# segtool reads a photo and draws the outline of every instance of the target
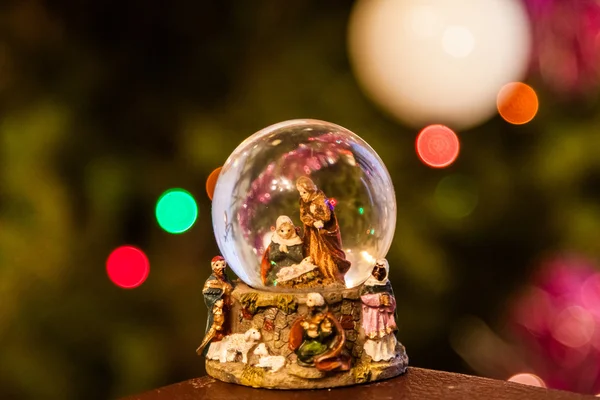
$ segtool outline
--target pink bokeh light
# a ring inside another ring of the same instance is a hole
[[[518,383],[531,386],[546,388],[545,382],[538,376],[534,374],[530,373],[520,373],[510,377],[508,380],[510,382]]]
[[[541,263],[539,271],[526,291],[516,299],[511,314],[511,329],[514,340],[524,361],[545,381],[548,387],[591,394],[596,393],[600,390],[600,274],[595,264],[581,256],[565,255],[548,259]]]

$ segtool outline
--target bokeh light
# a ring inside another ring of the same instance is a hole
[[[476,184],[473,180],[465,176],[456,174],[447,176],[440,180],[436,187],[434,196],[437,208],[443,216],[453,219],[461,219],[471,214],[476,207],[478,202],[478,192]]]
[[[593,0],[566,1],[562,0],[523,0],[528,9],[532,26],[534,45],[534,52],[531,58],[532,71],[538,72],[547,87],[566,98],[583,97],[595,94],[600,86],[600,30],[600,2]]]
[[[149,269],[150,265],[147,257],[142,250],[133,246],[120,246],[111,252],[106,262],[106,269],[110,280],[119,287],[129,289],[138,287],[146,280],[149,274]]]
[[[539,107],[538,98],[535,91],[530,86],[520,82],[512,82],[503,86],[499,92],[497,98],[497,108],[500,115],[508,122],[512,124],[519,125],[527,123],[533,119],[537,113]]]
[[[196,202],[192,195],[188,192],[182,189],[169,189],[162,194],[159,199],[156,206],[156,217],[159,225],[166,231],[173,234],[183,233],[192,227],[196,220],[198,215],[198,210]]]
[[[581,295],[582,305],[585,309],[589,311],[600,321],[600,274],[597,273],[590,276],[584,283],[581,287]]]
[[[454,57],[459,58],[463,58],[471,54],[475,46],[475,39],[471,31],[467,28],[463,26],[451,26],[444,30],[442,38],[442,45],[445,52]]]
[[[531,47],[530,23],[521,0],[431,0],[425,1],[403,0],[373,1],[361,0],[356,2],[350,18],[348,40],[350,60],[357,78],[367,95],[392,115],[415,128],[436,121],[460,129],[472,128],[495,115],[498,89],[507,82],[522,80],[528,70]]]
[[[557,341],[570,348],[578,348],[589,344],[594,334],[596,323],[592,314],[581,306],[572,306],[564,309],[555,317],[553,325],[551,328],[552,335]]]
[[[538,376],[534,374],[530,373],[522,373],[511,376],[508,381],[532,386],[546,388],[545,382]]]
[[[221,171],[222,167],[219,167],[212,171],[210,175],[208,177],[206,183],[206,191],[209,198],[212,201],[213,196],[214,192],[218,179],[219,175]]]
[[[576,254],[566,254],[548,257],[542,261],[530,287],[523,294],[519,295],[513,305],[512,330],[513,337],[512,342],[516,344],[523,361],[535,360],[537,367],[535,372],[542,377],[548,387],[596,393],[600,384],[600,372],[597,367],[600,359],[600,309],[597,264],[583,256]]]
[[[417,154],[423,163],[434,168],[443,168],[448,166],[454,162],[458,156],[460,147],[457,135],[448,127],[441,125],[430,125],[423,129],[419,134],[416,141],[416,148]]]

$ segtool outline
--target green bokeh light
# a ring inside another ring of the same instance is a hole
[[[362,215],[364,214],[364,209],[365,208],[361,207],[358,209],[359,214]]]
[[[455,174],[444,177],[440,180],[435,190],[434,196],[438,211],[442,216],[452,219],[461,219],[470,215],[475,209],[478,203],[478,191],[476,182],[472,179],[466,176]]]
[[[161,228],[170,233],[175,234],[183,233],[192,227],[196,220],[198,215],[198,210],[196,202],[192,195],[188,192],[182,189],[169,189],[162,194],[159,199],[156,206],[156,215],[157,221]]]

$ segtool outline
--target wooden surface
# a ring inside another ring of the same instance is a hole
[[[128,397],[125,400],[198,400],[203,399],[226,400],[238,399],[243,400],[273,400],[286,399],[308,400],[333,399],[338,400],[363,399],[386,400],[390,399],[409,400],[433,400],[437,399],[450,400],[476,399],[487,400],[536,400],[541,399],[554,400],[596,399],[594,396],[586,396],[568,392],[538,388],[514,383],[451,373],[414,368],[410,368],[405,375],[382,382],[343,388],[314,390],[279,390],[255,389],[221,382],[209,377],[198,378],[161,388],[141,394]]]

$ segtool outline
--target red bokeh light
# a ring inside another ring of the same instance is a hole
[[[132,246],[120,246],[111,252],[107,260],[106,265],[107,273],[111,281],[116,285],[120,287],[129,289],[138,287],[147,279],[149,272],[149,261],[144,252],[137,248]]]
[[[452,164],[458,156],[460,147],[457,135],[448,127],[441,125],[430,125],[423,129],[419,134],[416,141],[416,150],[417,154],[423,163],[434,168],[443,168]]]

